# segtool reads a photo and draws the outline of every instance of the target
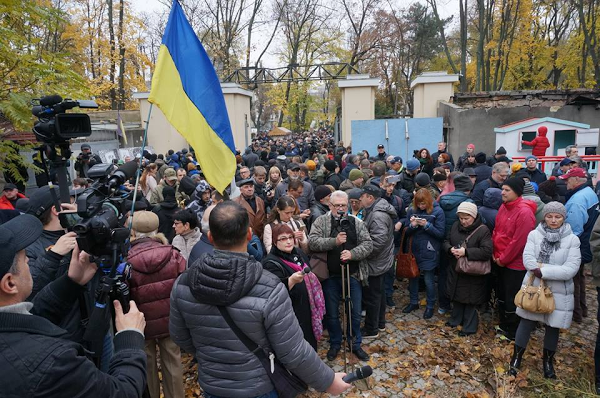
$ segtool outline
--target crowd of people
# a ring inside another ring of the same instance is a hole
[[[498,337],[515,342],[509,372],[517,374],[531,334],[539,322],[546,326],[541,360],[544,377],[557,378],[553,364],[561,330],[587,317],[584,265],[592,263],[595,284],[600,287],[600,225],[597,221],[599,200],[586,165],[573,145],[566,148],[566,155],[548,175],[541,170],[536,156],[529,155],[523,164],[511,160],[502,146],[490,157],[469,144],[464,153],[453,158],[442,141],[434,152],[421,147],[408,159],[387,152],[381,143],[374,154],[335,142],[327,130],[274,139],[260,133],[247,148],[237,154],[236,186],[219,193],[207,182],[193,151],[186,149],[160,154],[143,153],[136,161],[142,168],[138,186],[134,178],[123,185],[128,191],[138,189],[136,211],[128,216],[131,232],[126,260],[131,266],[131,310],[125,315],[116,301],[114,329],[105,335],[102,356],[96,365],[86,359],[83,339],[101,272],[78,247],[76,234],[63,229],[60,214],[76,210],[76,198],[90,185],[88,170],[100,161],[87,144],[76,160],[77,177],[70,188],[71,202],[54,207],[58,186],[43,186],[28,196],[14,184],[5,184],[0,202],[0,339],[4,341],[0,357],[10,394],[28,390],[40,395],[140,396],[145,389],[149,397],[159,398],[161,389],[167,398],[184,396],[181,351],[191,354],[198,363],[198,381],[206,397],[277,397],[277,386],[272,376],[276,364],[284,367],[308,386],[336,395],[351,387],[323,361],[334,361],[345,346],[360,362],[371,359],[364,347],[386,333],[386,311],[396,311],[397,289],[405,289],[407,300],[398,311],[417,314],[426,320],[439,316],[464,339],[481,329],[479,314],[495,306],[498,311]],[[542,282],[552,291],[556,308],[546,315],[516,306],[515,296],[526,285],[540,286]],[[411,253],[419,275],[403,279],[397,254]],[[316,344],[326,336],[329,344],[325,359],[318,357]],[[23,358],[23,364],[40,361],[44,366],[21,366],[12,358]],[[600,341],[595,356],[600,365]],[[600,393],[600,371],[596,380]]]

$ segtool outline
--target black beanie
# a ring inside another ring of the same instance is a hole
[[[334,172],[337,166],[337,163],[333,160],[327,160],[324,164],[325,169],[332,173]]]
[[[502,186],[507,185],[512,190],[519,196],[523,196],[524,184],[524,180],[520,178],[512,177],[513,178],[508,178],[502,185]]]
[[[482,152],[479,152],[475,157],[476,163],[481,164],[486,162],[487,158],[486,154]]]
[[[497,149],[496,154],[497,155],[506,155],[507,153],[506,149],[502,146],[501,146]]]

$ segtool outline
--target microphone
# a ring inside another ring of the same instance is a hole
[[[347,383],[351,383],[358,380],[366,378],[372,375],[373,371],[371,367],[367,365],[362,367],[358,369],[354,372],[347,374],[344,378],[343,376],[343,381]]]
[[[43,97],[39,101],[40,105],[45,107],[46,106],[50,106],[54,105],[63,101],[63,98],[59,95],[51,95]]]
[[[137,170],[138,166],[138,161],[131,161],[124,164],[115,171],[109,180],[109,187],[113,188],[123,184],[124,182],[128,180],[134,176]]]
[[[307,265],[306,267],[304,267],[302,271],[304,275],[308,274],[312,271],[311,270]]]

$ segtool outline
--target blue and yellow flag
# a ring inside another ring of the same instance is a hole
[[[234,177],[236,168],[234,141],[226,107],[219,80],[207,54],[188,21],[178,1],[174,0],[160,48],[155,70],[153,76],[149,101],[159,107],[176,130],[185,138],[195,151],[197,159],[208,182],[221,193],[230,184]]]

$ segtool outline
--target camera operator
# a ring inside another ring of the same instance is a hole
[[[0,359],[2,396],[11,397],[29,396],[46,398],[83,396],[88,397],[141,397],[146,381],[146,360],[143,331],[145,326],[144,315],[137,310],[134,301],[130,302],[131,308],[127,314],[123,314],[119,301],[115,301],[115,322],[118,332],[115,338],[115,353],[108,374],[103,373],[85,357],[83,347],[62,337],[65,331],[55,325],[69,311],[79,295],[85,291],[85,286],[96,274],[96,265],[89,262],[89,255],[74,248],[68,271],[41,290],[31,303],[25,301],[31,292],[33,283],[24,249],[42,236],[42,223],[32,215],[22,215],[0,226],[0,342]]]
[[[331,361],[336,358],[341,348],[342,340],[342,329],[339,318],[339,305],[342,294],[342,263],[349,267],[350,281],[350,296],[352,305],[351,318],[352,344],[351,349],[360,360],[367,361],[369,356],[361,347],[362,336],[360,331],[361,309],[361,281],[366,280],[368,273],[367,265],[363,260],[372,253],[372,241],[365,224],[356,218],[346,214],[348,210],[348,195],[342,191],[336,191],[331,194],[329,205],[330,211],[316,219],[312,225],[309,237],[309,247],[314,256],[311,262],[313,272],[323,279],[322,285],[325,298],[326,310],[325,320],[329,334],[330,348],[326,357]]]
[[[101,159],[98,154],[93,154],[91,150],[91,146],[88,144],[82,144],[80,153],[77,157],[74,167],[78,177],[82,178],[86,178],[89,176],[87,174],[89,169],[96,164],[102,163]]]
[[[39,238],[25,249],[29,262],[33,284],[30,300],[34,298],[46,285],[66,274],[69,266],[72,250],[77,246],[75,233],[65,231],[60,222],[59,215],[54,206],[54,201],[49,187],[45,186],[39,189],[30,197],[28,214],[33,215],[42,222],[43,230]],[[85,328],[84,324],[90,315],[95,301],[94,292],[99,278],[94,278],[72,303],[71,308],[67,315],[63,317],[59,326],[68,332],[62,337],[78,343],[82,341]],[[109,335],[107,335],[102,361],[102,369],[107,371],[109,360],[112,354],[112,343]],[[75,210],[74,205],[62,204],[62,208],[68,210]],[[59,189],[57,185],[53,189],[59,197]]]

